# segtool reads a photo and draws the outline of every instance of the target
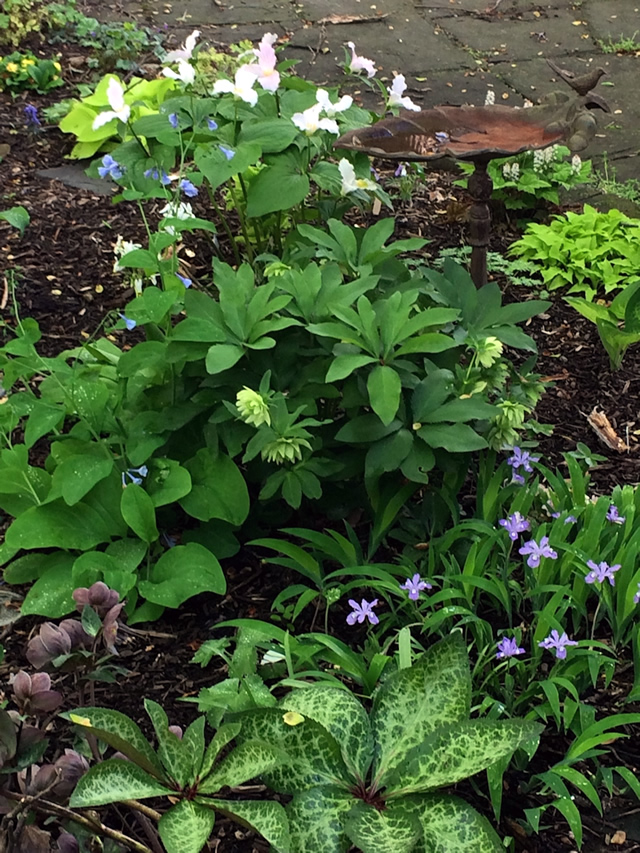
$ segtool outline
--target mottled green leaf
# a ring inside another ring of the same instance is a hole
[[[525,720],[498,720],[476,719],[448,724],[444,724],[419,745],[414,747],[406,756],[405,760],[386,777],[387,785],[396,792],[416,793],[429,791],[471,776],[511,753],[524,741],[539,734],[543,725]]]
[[[288,695],[280,704],[288,710],[295,711],[314,720],[330,732],[340,747],[344,762],[354,776],[361,779],[365,778],[373,758],[373,738],[368,716],[362,705],[351,692],[337,688],[313,685],[306,688],[298,689]]]
[[[402,809],[401,804],[393,804],[382,812],[373,806],[359,800],[354,804],[345,821],[345,829],[348,836],[363,853],[411,853],[416,843],[422,836],[422,828],[416,816],[409,811]]]
[[[346,853],[352,845],[344,830],[344,822],[349,811],[357,801],[349,792],[335,786],[319,786],[295,795],[287,808],[291,837],[291,849],[297,853]]]
[[[145,709],[153,724],[158,742],[158,755],[164,767],[169,778],[177,782],[180,788],[184,788],[187,784],[194,781],[196,774],[193,760],[194,756],[188,744],[183,743],[173,732],[169,731],[169,720],[163,708],[153,700],[145,699],[144,703]]]
[[[221,725],[207,747],[202,763],[199,777],[203,778],[207,776],[212,768],[217,757],[221,750],[236,737],[241,728],[241,723],[230,723]]]
[[[182,800],[162,816],[158,825],[158,830],[167,853],[200,853],[210,836],[214,825],[215,815],[213,810],[197,803],[186,800]]]
[[[244,742],[237,747],[217,765],[207,778],[202,781],[198,788],[200,794],[216,793],[223,787],[235,787],[263,774],[287,759],[287,755],[283,751],[266,743],[250,740]]]
[[[376,743],[376,774],[381,769],[386,772],[404,762],[407,751],[421,743],[440,726],[466,719],[470,713],[471,681],[467,651],[462,634],[457,632],[433,645],[411,668],[399,671],[386,680],[375,696],[371,719],[371,725]]]
[[[424,835],[424,841],[418,842],[414,853],[504,853],[504,848],[497,834],[487,819],[465,802],[457,797],[433,794],[404,797],[398,802],[398,808],[413,815],[420,821]]]
[[[85,775],[82,775],[71,797],[70,804],[72,808],[82,808],[108,804],[128,799],[141,799],[169,795],[175,792],[159,783],[151,776],[132,762],[120,759],[109,759],[91,768]]]
[[[297,848],[291,847],[288,821],[286,812],[280,803],[273,801],[261,801],[241,800],[237,801],[212,800],[208,801],[217,809],[229,815],[241,824],[250,826],[264,837],[278,853],[287,853],[291,850],[295,853],[300,853]]]

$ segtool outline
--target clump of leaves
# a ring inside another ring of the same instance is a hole
[[[609,305],[593,302],[580,297],[567,297],[566,301],[587,319],[596,324],[601,341],[609,356],[612,369],[619,369],[629,346],[640,342],[640,281],[635,281],[617,295]]]
[[[437,791],[501,761],[505,765],[519,745],[535,746],[543,726],[533,721],[470,719],[471,681],[466,645],[458,632],[437,643],[414,664],[391,675],[377,691],[370,714],[348,690],[316,685],[290,693],[278,707],[246,712],[238,717],[242,722],[241,738],[251,742],[269,743],[287,753],[288,759],[262,775],[265,782],[277,791],[294,796],[288,807],[292,849],[299,853],[320,853],[346,851],[352,843],[365,853],[386,850],[408,853],[497,853],[505,848],[488,821],[460,798]]]

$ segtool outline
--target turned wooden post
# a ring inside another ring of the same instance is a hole
[[[488,162],[476,162],[474,171],[469,178],[468,189],[473,200],[469,215],[469,225],[468,242],[472,247],[470,274],[477,288],[484,286],[487,282],[487,249],[489,241],[491,218],[489,206],[493,188],[493,182],[487,171]]]

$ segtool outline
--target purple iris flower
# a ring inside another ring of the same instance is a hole
[[[403,177],[407,175],[407,171],[406,164],[404,163],[400,163],[396,169],[394,173],[395,178],[396,177]]]
[[[516,512],[504,519],[499,520],[499,525],[503,527],[507,530],[510,540],[515,541],[518,537],[519,533],[530,530],[530,522],[522,516],[517,510]]]
[[[525,479],[521,474],[517,473],[521,466],[527,474],[532,472],[531,463],[539,461],[540,456],[532,456],[527,450],[522,450],[518,447],[514,447],[512,456],[507,459],[507,464],[512,467],[513,475],[513,481],[523,485]]]
[[[623,524],[626,517],[620,515],[617,506],[611,504],[606,516],[606,519],[614,523],[619,524]]]
[[[29,104],[24,107],[25,120],[28,130],[35,130],[42,126],[38,116],[38,108],[31,104]]]
[[[412,578],[407,578],[406,582],[402,585],[400,585],[400,589],[405,589],[408,593],[408,597],[413,601],[417,601],[419,598],[420,592],[424,590],[429,590],[433,588],[431,584],[422,580],[420,574],[416,573]]]
[[[587,567],[591,569],[585,578],[586,583],[591,584],[597,581],[602,584],[605,580],[609,580],[611,586],[615,585],[614,573],[621,568],[620,564],[609,566],[604,560],[598,564],[591,560],[587,562]]]
[[[124,167],[115,160],[110,154],[106,154],[102,159],[102,165],[98,167],[98,173],[100,177],[104,179],[108,176],[115,180],[122,178],[124,171]]]
[[[353,625],[357,622],[362,624],[367,618],[372,625],[378,624],[379,620],[373,609],[378,603],[378,599],[374,599],[372,602],[368,602],[363,598],[360,605],[354,600],[350,599],[348,603],[354,610],[348,615],[346,620],[349,625]]]
[[[118,315],[125,323],[126,329],[131,332],[137,326],[137,322],[134,320],[125,316],[124,314],[120,313]]]
[[[639,581],[637,591],[634,596],[633,600],[634,604],[636,604],[640,603],[640,583]]]
[[[159,180],[162,185],[165,186],[170,185],[171,181],[165,170],[161,169],[159,171],[158,167],[153,167],[148,169],[143,173],[144,177],[153,179],[154,180]]]
[[[192,284],[192,280],[176,272],[175,274],[180,280],[186,288],[190,288]]]
[[[496,654],[496,659],[501,659],[527,653],[525,649],[521,647],[518,647],[515,637],[510,639],[505,637],[497,643],[497,648],[498,650]]]
[[[209,129],[209,130],[214,131],[218,129],[218,125],[216,121],[212,118],[208,118],[207,121],[207,125]]]
[[[569,515],[564,519],[564,524],[568,524],[577,522],[577,518],[573,515]],[[561,516],[561,512],[552,512],[551,517],[555,519],[559,518]]]
[[[122,483],[123,489],[127,484],[127,476],[131,482],[137,485],[141,485],[144,477],[148,476],[148,469],[146,465],[144,465],[137,468],[132,468],[122,473]]]
[[[192,182],[187,179],[182,178],[179,184],[180,189],[184,192],[187,197],[192,198],[198,196],[198,190]]]
[[[557,552],[552,549],[549,545],[549,537],[543,535],[538,546],[535,540],[530,540],[523,545],[519,550],[520,555],[528,555],[527,564],[532,568],[537,568],[540,564],[541,558],[546,557],[552,559],[557,559]]]
[[[172,113],[168,115],[168,120],[170,124],[173,129],[178,129],[179,123],[178,115],[176,113]]]
[[[221,144],[219,144],[219,148],[228,160],[231,160],[235,155],[235,151]]]
[[[556,629],[553,629],[550,634],[542,641],[538,643],[539,647],[549,650],[555,649],[557,659],[565,659],[567,655],[566,646],[574,646],[578,644],[576,641],[571,640],[564,631],[561,636]]]

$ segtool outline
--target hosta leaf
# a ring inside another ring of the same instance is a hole
[[[82,808],[108,804],[128,799],[143,799],[153,797],[171,795],[175,792],[161,784],[139,767],[130,761],[119,759],[109,759],[91,768],[85,775],[82,775],[71,797],[70,804],[72,808]]]
[[[411,668],[398,671],[382,685],[375,697],[371,718],[371,724],[376,742],[376,774],[381,767],[385,772],[404,762],[407,752],[421,743],[440,726],[466,719],[470,712],[471,684],[468,657],[462,634],[456,633],[433,645]]]
[[[398,802],[398,807],[414,816],[421,822],[424,840],[419,842],[414,849],[416,853],[504,853],[504,848],[497,834],[487,819],[465,802],[457,797],[436,794],[404,797]]]
[[[402,808],[401,803],[393,804],[383,812],[360,800],[354,804],[345,821],[346,833],[362,853],[411,853],[422,834],[421,824],[416,816],[409,811]]]
[[[429,791],[471,776],[511,753],[524,741],[539,734],[543,725],[525,720],[497,720],[476,719],[443,725],[419,745],[414,747],[405,758],[404,762],[389,774],[386,779],[387,785],[396,792],[413,793]]]
[[[340,747],[345,764],[356,778],[364,779],[373,758],[373,738],[368,716],[364,708],[351,692],[337,688],[314,685],[308,688],[295,690],[282,701],[282,707],[288,710],[295,711],[314,720],[330,732]]]
[[[238,739],[260,741],[284,750],[290,759],[263,775],[264,782],[276,791],[291,794],[305,790],[316,785],[341,783],[348,784],[348,772],[341,757],[338,745],[328,731],[309,717],[295,725],[288,725],[284,720],[285,714],[282,709],[261,709],[240,714],[237,719],[242,722],[242,729]]]
[[[212,809],[191,801],[182,800],[162,816],[158,824],[158,830],[167,853],[200,853],[210,836],[215,820],[215,815]]]
[[[266,743],[250,740],[239,745],[217,765],[207,778],[202,781],[198,788],[199,793],[203,794],[217,792],[223,787],[235,787],[263,774],[287,759],[286,753]]]
[[[297,853],[345,853],[350,849],[351,844],[344,830],[344,821],[352,806],[357,802],[351,794],[335,786],[316,786],[296,795],[287,808],[291,837],[291,849]]]
[[[272,846],[279,853],[288,853],[291,849],[296,853],[300,852],[295,848],[291,848],[288,820],[285,810],[280,803],[272,801],[259,801],[243,800],[237,801],[211,800],[210,803],[217,809],[229,815],[240,823],[249,826],[261,834]]]

